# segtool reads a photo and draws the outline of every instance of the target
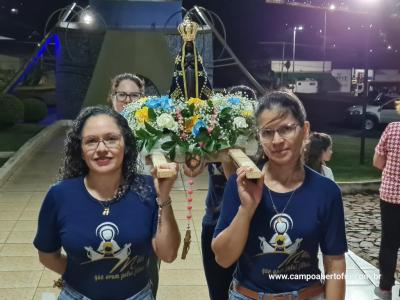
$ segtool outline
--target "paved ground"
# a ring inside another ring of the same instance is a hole
[[[379,198],[379,194],[357,194],[355,195],[344,197],[344,201],[346,221],[346,228],[349,247],[352,251],[378,268],[378,260],[380,240],[380,219]],[[400,280],[400,251],[397,266],[397,279]]]

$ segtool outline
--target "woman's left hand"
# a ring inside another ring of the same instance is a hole
[[[154,181],[157,193],[161,199],[168,199],[169,196],[173,186],[176,180],[179,169],[179,167],[177,163],[165,163],[167,164],[162,164],[158,166],[158,168],[163,169],[172,170],[175,175],[171,177],[167,178],[157,178],[157,171],[154,167],[151,172],[154,179]]]

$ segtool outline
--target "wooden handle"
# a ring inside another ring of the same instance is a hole
[[[151,156],[151,160],[153,165],[157,170],[157,178],[169,178],[174,176],[175,174],[176,173],[172,170],[168,169],[161,169],[159,166],[167,163],[167,161],[164,155],[160,153],[156,153],[158,154],[152,154]]]
[[[251,159],[240,149],[229,149],[228,153],[235,162],[239,167],[250,167],[254,169],[251,171],[246,172],[246,178],[249,179],[257,179],[261,177],[261,172]]]

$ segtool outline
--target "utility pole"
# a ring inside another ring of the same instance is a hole
[[[361,165],[365,164],[365,146],[366,130],[365,126],[366,120],[366,111],[368,100],[368,94],[369,90],[368,81],[368,76],[369,54],[369,46],[370,32],[372,29],[372,23],[371,25],[367,27],[367,30],[365,42],[365,64],[364,69],[363,86],[364,90],[363,93],[362,116],[361,129],[360,152],[360,163]]]
[[[280,85],[283,86],[283,73],[285,61],[285,42],[282,42],[282,61],[281,68],[280,81]]]
[[[324,13],[324,27],[323,44],[323,73],[325,72],[325,68],[326,54],[326,38],[327,22],[327,12],[325,8]]]

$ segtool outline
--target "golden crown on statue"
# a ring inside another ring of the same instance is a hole
[[[178,30],[184,41],[186,42],[190,41],[194,41],[196,37],[197,32],[199,28],[199,25],[195,22],[191,21],[189,18],[185,18],[183,22],[178,26]]]

